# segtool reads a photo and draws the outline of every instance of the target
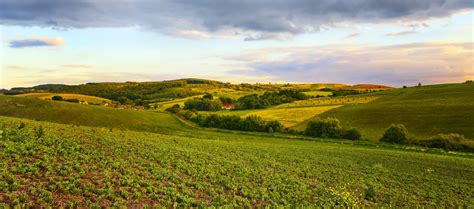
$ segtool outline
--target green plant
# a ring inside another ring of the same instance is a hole
[[[361,134],[360,131],[355,128],[351,128],[347,130],[344,130],[343,133],[343,137],[344,139],[355,140],[359,140],[361,138]]]
[[[316,118],[309,122],[305,130],[305,134],[309,136],[327,138],[325,137],[334,138],[340,137],[340,133],[342,128],[338,119],[334,118],[328,118],[324,119]]]
[[[56,95],[51,98],[51,99],[55,101],[62,101],[63,99],[63,97]]]
[[[408,132],[404,125],[402,124],[391,124],[389,128],[388,127],[380,140],[382,142],[392,143],[401,144],[407,142],[408,138]]]

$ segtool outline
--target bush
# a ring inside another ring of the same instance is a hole
[[[361,137],[361,133],[356,129],[354,128],[350,128],[352,129],[345,130],[343,134],[343,138],[345,139],[354,140],[359,140]]]
[[[330,138],[336,138],[340,137],[342,128],[338,119],[334,118],[329,118],[323,119],[317,118],[309,122],[305,130],[305,134],[309,136],[319,137]]]
[[[402,124],[391,124],[390,126],[385,132],[380,140],[382,142],[394,143],[399,144],[405,143],[408,139],[408,132],[404,125]]]
[[[57,101],[62,101],[63,99],[63,97],[56,95],[52,97],[52,100]]]
[[[78,103],[81,102],[77,99],[65,99],[64,101],[69,102]]]
[[[205,98],[195,98],[193,99],[187,100],[185,103],[184,109],[192,110],[205,111],[215,111],[220,110],[222,106],[222,102],[220,100],[216,100]]]
[[[166,109],[166,111],[173,113],[176,113],[174,114],[178,113],[179,109],[180,111],[180,105],[178,104],[174,104],[173,106]]]
[[[474,147],[461,143],[466,140],[465,139],[463,135],[452,133],[450,134],[439,134],[428,139],[429,140],[424,140],[416,141],[415,144],[418,145],[427,147],[432,148],[438,148],[446,150],[461,151],[465,151],[472,152],[474,151]]]

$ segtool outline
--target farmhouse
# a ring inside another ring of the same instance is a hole
[[[235,105],[233,104],[223,104],[221,107],[221,109],[226,109],[227,110],[234,109]]]

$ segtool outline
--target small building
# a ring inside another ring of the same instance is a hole
[[[235,105],[233,104],[224,104],[221,106],[221,109],[225,110],[223,109],[227,110],[234,109]]]

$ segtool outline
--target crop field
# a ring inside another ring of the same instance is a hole
[[[342,105],[319,105],[321,106],[298,107],[282,107],[280,106],[272,108],[264,109],[240,110],[230,110],[213,112],[203,111],[199,111],[200,114],[207,114],[230,115],[236,115],[242,117],[246,117],[252,115],[256,115],[261,117],[266,120],[276,120],[282,123],[283,127],[290,127],[314,117],[324,112],[334,108],[340,107]]]
[[[305,94],[309,96],[328,96],[332,95],[332,92],[322,91],[309,91],[305,92],[302,92]]]
[[[15,95],[19,97],[36,98],[48,100],[51,100],[52,97],[57,95],[63,97],[63,99],[77,99],[80,101],[85,101],[89,103],[98,104],[107,103],[111,103],[112,101],[108,99],[97,97],[85,95],[78,94],[74,94],[54,93],[26,93],[28,94],[23,94]]]
[[[246,114],[245,116],[254,115],[260,116],[264,119],[269,120],[276,120],[281,122],[284,127],[290,127],[302,122],[331,109],[340,107],[340,105],[327,105],[325,106],[302,107],[290,108],[275,108],[262,110]]]
[[[331,110],[321,114],[321,117],[336,117],[346,126],[355,127],[362,131],[363,135],[370,139],[378,139],[386,128],[392,123],[400,123],[405,125],[414,137],[427,137],[441,133],[456,133],[461,134],[469,138],[474,139],[474,83],[468,83],[466,84],[451,84],[416,87],[378,92],[371,95],[380,98],[372,102],[353,105],[346,105],[343,107]]]
[[[0,202],[11,205],[46,207],[53,205],[57,207],[139,206],[148,205],[157,205],[165,207],[200,206],[237,206],[259,207],[273,205],[307,206],[311,205],[330,206],[392,206],[396,207],[425,206],[429,207],[458,206],[468,206],[474,204],[474,159],[470,157],[434,154],[352,144],[342,144],[337,141],[320,142],[226,133],[208,132],[186,136],[177,136],[66,125],[4,117],[0,117]]]
[[[291,103],[283,104],[277,106],[274,108],[295,107],[319,106],[322,105],[337,105],[352,104],[367,103],[375,100],[379,97],[376,96],[368,95],[365,95],[361,96],[355,96],[333,97],[325,97],[312,99],[295,101]]]

